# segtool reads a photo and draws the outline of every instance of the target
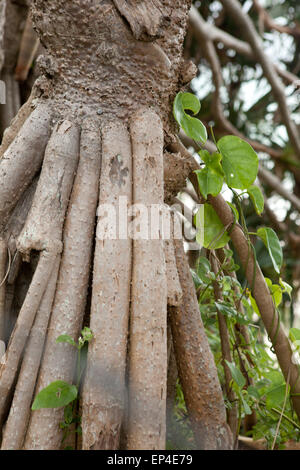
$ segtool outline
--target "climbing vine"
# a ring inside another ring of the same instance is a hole
[[[174,100],[173,113],[177,122],[186,135],[194,141],[200,168],[194,172],[197,176],[197,191],[201,198],[201,206],[194,218],[194,225],[198,230],[196,239],[202,247],[192,274],[198,298],[199,307],[211,348],[214,354],[223,391],[228,414],[236,408],[236,420],[234,431],[236,438],[241,434],[251,436],[255,439],[264,438],[269,448],[282,448],[287,440],[300,441],[300,425],[291,401],[291,386],[280,370],[272,346],[269,352],[266,347],[267,338],[260,320],[260,313],[252,292],[253,286],[248,284],[240,268],[238,258],[229,245],[232,226],[225,227],[209,201],[209,196],[217,197],[226,186],[232,191],[232,201],[227,202],[232,211],[234,220],[233,225],[238,224],[242,230],[248,244],[248,259],[252,255],[257,262],[256,251],[252,240],[259,238],[264,245],[272,263],[274,276],[265,280],[274,304],[274,324],[277,315],[277,331],[281,322],[280,307],[284,296],[290,296],[292,288],[282,279],[283,255],[281,243],[274,230],[268,227],[261,227],[255,232],[249,232],[243,210],[243,198],[249,198],[256,213],[260,216],[264,209],[264,198],[260,188],[254,183],[257,177],[259,161],[256,153],[249,143],[234,135],[224,136],[217,141],[211,128],[212,137],[216,148],[213,153],[203,148],[208,138],[206,128],[197,117],[201,107],[198,98],[193,94],[180,92]],[[294,354],[299,353],[300,337],[300,329],[291,328],[289,334]],[[226,341],[220,325],[225,320],[230,349],[224,353]]]

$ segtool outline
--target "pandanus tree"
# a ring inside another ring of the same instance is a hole
[[[32,269],[17,320],[9,332],[2,326],[1,339],[8,342],[0,373],[0,415],[2,431],[2,449],[60,449],[62,434],[59,425],[63,418],[63,409],[43,409],[31,411],[33,395],[57,379],[72,383],[76,359],[72,345],[55,341],[62,333],[78,339],[85,315],[93,334],[88,350],[87,369],[81,398],[82,418],[82,449],[117,449],[120,445],[120,430],[123,422],[125,444],[128,449],[157,449],[165,447],[167,366],[167,306],[172,304],[171,324],[183,380],[193,391],[190,395],[191,417],[199,445],[203,448],[229,448],[231,444],[222,393],[197,306],[197,300],[181,242],[165,244],[161,237],[155,240],[132,239],[94,239],[97,205],[108,204],[117,210],[121,196],[126,198],[127,204],[161,204],[178,189],[178,175],[191,170],[191,164],[171,149],[177,146],[175,122],[171,113],[172,102],[180,87],[191,79],[190,65],[183,62],[182,52],[190,1],[126,1],[118,0],[93,1],[73,0],[69,2],[36,0],[32,2],[32,19],[47,54],[39,62],[42,74],[35,84],[32,93],[4,135],[0,161],[1,267],[5,266],[9,255],[9,276],[1,285],[1,325],[7,324],[8,289],[29,261]],[[92,282],[91,302],[87,302],[90,278]],[[102,217],[98,214],[97,229],[102,227]],[[128,379],[125,385],[126,363],[128,367]]]
[[[189,175],[194,183],[198,165],[177,138],[178,129],[172,114],[172,106],[176,95],[193,78],[194,67],[183,59],[183,46],[191,0],[73,0],[69,2],[32,0],[32,21],[46,52],[39,60],[40,75],[29,98],[5,132],[0,150],[0,272],[3,279],[0,288],[0,339],[6,343],[6,352],[1,361],[0,376],[0,420],[3,449],[59,449],[63,439],[64,408],[31,409],[34,396],[54,382],[73,383],[77,360],[74,347],[84,324],[89,326],[93,336],[89,343],[87,365],[79,400],[83,440],[77,438],[76,447],[86,449],[164,449],[166,439],[166,418],[167,382],[174,355],[197,446],[201,449],[229,449],[233,447],[236,430],[235,408],[226,411],[216,368],[199,312],[198,301],[182,241],[174,236],[165,241],[161,233],[149,239],[128,236],[127,223],[135,225],[138,231],[142,206],[151,214],[151,207],[171,203]],[[300,414],[298,373],[286,335],[275,314],[272,297],[240,226],[235,223],[232,211],[220,195],[208,199],[228,232],[242,264],[286,380],[293,386],[293,402],[296,413]],[[118,237],[104,236],[110,229],[108,212],[116,215]],[[124,229],[124,214],[133,204],[137,209],[126,221]],[[231,372],[226,369],[229,400]],[[222,295],[215,284],[216,297]]]

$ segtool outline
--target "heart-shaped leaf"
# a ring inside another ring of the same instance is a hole
[[[197,175],[199,187],[201,193],[206,200],[208,194],[215,196],[219,194],[222,188],[224,179],[224,173],[220,162],[222,158],[219,153],[214,153],[211,155],[208,151],[204,150],[199,152],[200,157],[205,164],[205,167],[202,169],[194,171]]]
[[[254,182],[257,176],[258,168],[258,156],[251,146],[251,145],[236,136],[228,135],[230,136],[225,136],[220,139],[217,144],[222,157],[222,165],[225,175],[225,180],[229,187],[240,189],[248,189]]]
[[[265,245],[268,251],[275,270],[279,275],[283,260],[283,255],[281,246],[278,238],[276,234],[273,229],[267,227],[263,227],[258,229],[257,234],[261,239]]]
[[[78,391],[76,386],[70,384],[60,380],[52,383],[41,391],[36,397],[34,401],[32,406],[32,410],[37,410],[43,408],[58,408],[66,406],[77,398]]]
[[[199,112],[201,107],[199,99],[195,95],[188,93],[179,92],[176,97],[174,101],[173,108],[173,114],[176,120],[187,136],[196,141],[198,141],[204,144],[207,139],[207,132],[205,127],[202,122],[198,119],[187,114],[186,111],[187,110],[191,111],[196,116]]]
[[[264,209],[264,198],[262,193],[259,187],[254,185],[251,185],[248,189],[247,191],[253,204],[257,214],[261,215]]]
[[[216,249],[224,247],[228,242],[230,238],[224,228],[224,226],[213,208],[210,203],[206,203],[202,206],[201,206],[195,217],[195,223],[197,228],[199,228],[199,231],[196,236],[197,242],[202,245],[206,248],[212,249]],[[204,231],[201,225],[202,221],[204,224]]]

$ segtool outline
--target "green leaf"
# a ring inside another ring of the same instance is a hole
[[[280,278],[279,277],[279,282],[282,289],[282,292],[286,293],[289,297],[290,299],[291,297],[291,293],[293,289],[292,286],[291,286]]]
[[[84,327],[82,331],[81,330],[81,335],[85,343],[86,342],[90,342],[93,338],[93,334],[90,328],[88,327]]]
[[[188,93],[179,92],[176,97],[174,101],[173,108],[173,113],[174,117],[180,126],[189,137],[196,141],[199,141],[204,144],[207,139],[207,131],[205,127],[202,122],[198,119],[189,115],[184,111],[189,110],[196,116],[199,112],[201,107],[199,99],[195,95]]]
[[[264,198],[262,193],[259,187],[254,185],[251,185],[248,189],[247,191],[254,206],[255,210],[258,215],[261,215],[264,209]]]
[[[276,284],[273,284],[271,280],[270,279],[265,277],[265,280],[268,286],[274,302],[274,303],[277,308],[280,304],[282,300],[282,290],[280,286]]]
[[[204,169],[196,170],[195,172],[197,176],[200,192],[206,200],[208,194],[215,196],[219,194],[222,189],[224,178],[224,173],[220,162],[222,157],[219,153],[213,153],[212,155],[206,150],[198,152],[200,156],[205,165]]]
[[[266,405],[269,409],[273,407],[281,407],[284,401],[286,390],[286,386],[283,382],[283,384],[277,385],[270,390],[266,393]]]
[[[259,392],[255,386],[251,385],[247,388],[247,390],[248,394],[253,397],[259,400],[260,400],[260,396]]]
[[[260,316],[260,312],[257,305],[256,301],[252,295],[251,294],[250,292],[249,296],[250,302],[253,309],[256,314]]]
[[[67,405],[76,399],[78,392],[76,386],[70,384],[60,380],[52,383],[41,391],[36,397],[34,401],[32,406],[32,410],[37,410],[43,408],[58,408],[63,407]]]
[[[229,187],[240,189],[248,189],[254,182],[257,176],[258,168],[258,157],[256,153],[253,149],[250,144],[235,136],[230,135],[221,138],[217,144],[222,157],[222,164],[225,175],[225,180]]]
[[[198,243],[203,242],[203,247],[211,249],[216,249],[221,248],[227,244],[230,238],[225,230],[223,225],[221,221],[213,208],[210,203],[205,203],[203,208],[204,212],[204,239],[202,239],[202,233],[201,233],[198,241],[198,235],[196,236]],[[202,209],[201,207],[195,217],[196,227],[198,228],[201,222],[200,211]]]
[[[244,410],[244,411],[246,415],[251,415],[252,413],[252,412],[248,404],[245,400],[243,396],[242,395],[241,393],[240,396],[243,406]]]
[[[200,279],[203,283],[207,284],[211,281],[212,275],[210,262],[204,257],[200,257],[198,260],[198,262],[197,273]]]
[[[291,328],[289,332],[289,336],[292,342],[299,346],[300,346],[300,329],[296,328]]]
[[[231,363],[226,360],[225,361],[230,370],[232,377],[234,381],[238,386],[242,390],[246,383],[246,380],[240,370],[236,367],[234,363]]]
[[[192,275],[193,281],[196,289],[198,289],[201,285],[202,284],[201,280],[196,272],[192,269],[190,271]]]
[[[56,340],[57,343],[68,343],[76,347],[77,347],[77,345],[73,338],[68,335],[64,334],[66,335],[63,335],[59,336]]]
[[[235,317],[237,316],[237,312],[235,308],[233,308],[229,303],[222,301],[224,302],[218,301],[220,302],[215,302],[215,304],[217,308],[223,316],[224,315],[230,317]]]
[[[276,234],[273,229],[267,227],[263,227],[258,229],[257,234],[261,239],[265,245],[268,251],[275,270],[279,275],[283,260],[283,255],[281,246],[278,238]]]

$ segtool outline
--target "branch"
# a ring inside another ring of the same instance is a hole
[[[256,58],[251,48],[248,43],[233,36],[213,25],[206,23],[196,8],[192,5],[189,15],[190,26],[196,39],[201,43],[202,39],[201,38],[202,34],[200,32],[201,29],[205,30],[206,37],[213,42],[222,42],[227,49],[233,49],[238,53],[247,57],[252,60],[256,61]],[[295,86],[299,86],[299,78],[295,75],[274,64],[276,71],[286,82],[294,84]]]
[[[223,84],[222,71],[218,56],[212,40],[207,39],[204,23],[200,21],[199,24],[199,33],[205,45],[203,48],[203,52],[211,67],[213,77],[213,81],[215,86],[214,101],[211,108],[214,115],[226,132],[236,135],[245,140],[256,150],[268,153],[275,158],[279,157],[280,153],[258,142],[246,137],[224,116],[223,107],[220,97],[221,88]]]
[[[279,194],[285,199],[289,201],[295,208],[299,213],[300,211],[300,199],[292,193],[283,187],[281,180],[278,178],[269,171],[264,168],[263,166],[259,166],[258,175],[260,180],[271,187],[271,188]]]
[[[272,29],[277,31],[281,33],[285,33],[293,36],[296,40],[300,40],[300,30],[297,24],[294,28],[292,28],[288,26],[285,26],[277,24],[264,8],[261,6],[258,0],[253,0],[253,5],[257,11],[259,16],[259,21],[263,23],[268,29]]]
[[[221,2],[234,20],[238,22],[239,26],[245,37],[251,46],[254,53],[264,72],[264,74],[271,86],[274,97],[278,103],[279,109],[281,114],[282,120],[286,127],[291,143],[300,159],[300,141],[296,125],[291,118],[289,109],[286,100],[283,84],[279,77],[273,64],[263,50],[263,45],[257,32],[249,16],[244,12],[240,3],[236,0],[221,0]]]

